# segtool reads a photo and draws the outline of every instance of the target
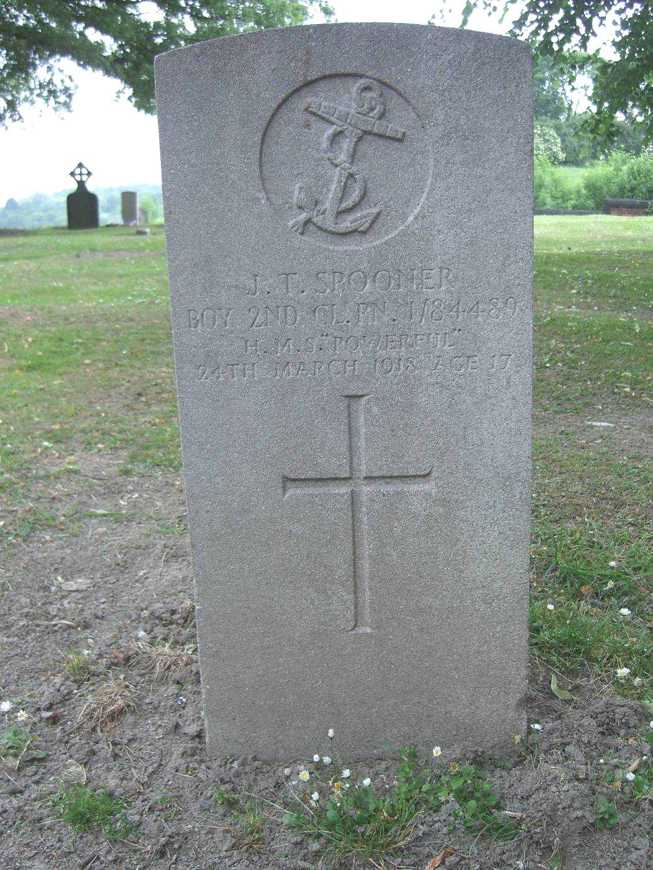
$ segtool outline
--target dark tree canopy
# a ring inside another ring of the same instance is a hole
[[[587,55],[569,54],[554,56],[535,52],[534,57],[533,79],[534,89],[534,112],[537,129],[541,131],[548,128],[558,134],[564,155],[564,162],[575,165],[581,165],[591,160],[596,159],[615,149],[636,155],[640,153],[645,143],[645,126],[627,115],[623,118],[612,119],[609,137],[593,134],[597,121],[596,115],[586,110],[579,112],[575,105],[576,83],[578,72],[583,72],[588,80],[593,81],[594,71],[592,60]]]
[[[618,127],[615,119],[618,114],[638,120],[645,130],[648,139],[653,140],[653,3],[649,0],[525,0],[503,0],[504,15],[517,6],[521,10],[512,27],[513,34],[530,40],[539,52],[561,59],[573,52],[587,52],[594,37],[604,35],[611,45],[611,59],[602,58],[597,53],[586,58],[591,62],[593,86],[591,97],[595,107],[591,123],[595,133],[608,137],[615,134]],[[496,0],[467,0],[464,16],[465,22],[478,5],[494,13],[497,9]]]
[[[573,113],[573,94],[576,71],[566,62],[561,64],[549,55],[535,54],[533,72],[534,96],[534,114],[536,118],[541,119],[545,118],[554,121],[563,121]]]
[[[120,81],[137,108],[148,111],[154,110],[153,59],[156,54],[209,38],[252,30],[300,24],[307,20],[311,5],[329,13],[328,5],[320,0],[149,0],[145,2],[121,0],[0,0],[0,124],[20,119],[22,106],[38,101],[60,108],[68,108],[74,89],[73,79],[61,70],[61,61],[68,59],[85,68],[99,71]]]

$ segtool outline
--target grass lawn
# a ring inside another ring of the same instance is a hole
[[[650,676],[650,593],[649,507],[652,475],[640,437],[634,449],[628,442],[650,415],[652,382],[653,218],[543,217],[536,218],[536,273],[535,478],[533,538],[533,648],[537,654],[564,670],[589,664],[607,682],[618,667],[630,667],[634,681],[616,683],[617,690],[644,697]],[[7,543],[49,526],[73,532],[73,517],[37,506],[29,497],[34,480],[77,473],[77,453],[117,452],[123,474],[180,468],[169,328],[163,230],[156,228],[150,237],[136,236],[130,229],[114,228],[87,232],[43,231],[0,238],[0,372],[4,399],[0,424],[1,494],[9,511],[0,530]],[[625,605],[635,614],[628,621],[618,614]],[[613,423],[605,427],[591,427],[586,421]]]
[[[160,598],[166,567],[187,571],[187,553],[175,554],[174,541],[186,533],[177,476],[180,461],[162,228],[145,238],[124,227],[71,233],[47,230],[0,238],[0,545],[0,599],[40,613],[41,599],[50,601],[40,624],[70,632],[75,620],[98,635],[106,624],[103,597],[95,598],[100,617],[57,600],[62,583],[88,583],[94,569],[70,562],[73,579],[47,579],[49,560],[94,553],[96,533],[105,563],[95,574],[112,578],[115,619],[147,620],[151,598]],[[536,217],[534,470],[531,563],[531,644],[534,686],[544,683],[548,704],[573,705],[621,695],[645,705],[653,719],[652,654],[651,442],[653,318],[653,218]],[[54,803],[62,819],[73,818],[78,830],[123,831],[122,804],[78,778],[74,794],[64,789]],[[598,761],[589,788],[603,795],[595,820],[596,831],[612,828],[623,811],[632,819],[636,802],[650,797],[651,773],[604,775]],[[76,682],[99,680],[106,672],[84,651],[64,647],[47,627],[37,641],[52,674],[61,667]],[[449,792],[430,793],[431,809],[458,793],[467,795],[468,808],[485,794],[487,815],[466,819],[470,830],[483,832],[494,818],[494,799],[471,767],[466,774],[450,776]],[[141,642],[139,656],[150,655],[148,679],[177,655],[183,669],[191,653],[166,642],[157,647]],[[31,740],[16,725],[0,739],[0,754],[21,761]],[[262,843],[264,819],[243,805],[236,828],[249,830],[243,842]],[[167,610],[162,617],[166,630],[193,639],[184,602],[177,624]],[[182,798],[165,793],[147,809],[168,818]],[[424,801],[421,774],[407,766],[406,795]],[[130,710],[132,688],[121,675],[110,683],[111,692],[126,693],[125,710]],[[153,564],[145,564],[144,539],[161,543]],[[34,681],[41,680],[39,656],[23,654]],[[233,792],[222,789],[214,801],[233,812]],[[118,629],[111,625],[105,642],[117,643]],[[124,648],[110,652],[122,669]],[[178,770],[194,770],[190,754]],[[189,803],[189,820],[197,817],[197,804]],[[16,569],[5,581],[3,563]],[[635,738],[623,737],[624,754]],[[135,572],[136,582],[125,575],[127,566]],[[25,707],[37,702],[26,692]],[[614,782],[625,790],[617,799]],[[130,592],[139,603],[130,609]]]

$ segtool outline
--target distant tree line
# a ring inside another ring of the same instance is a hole
[[[66,197],[71,190],[49,194],[38,193],[24,200],[9,199],[0,210],[0,229],[33,229],[41,227],[66,225]],[[144,212],[145,223],[160,223],[163,219],[161,191],[157,185],[135,185],[128,189],[139,191],[139,208]],[[108,188],[92,188],[98,196],[100,211],[100,221],[102,225],[110,223],[121,223],[121,209],[120,194],[125,188],[112,187]]]
[[[576,111],[579,77],[584,76],[588,88],[595,71],[592,61],[580,55],[570,55],[560,59],[536,53],[534,57],[534,75],[535,157],[548,159],[551,163],[580,166],[605,157],[616,150],[638,156],[646,147],[646,125],[634,116],[623,115],[613,120],[612,135],[609,139],[596,135],[593,114],[589,111]]]
[[[580,83],[584,78],[586,87],[591,90],[591,81],[595,73],[594,61],[586,55],[561,55],[557,57],[540,53],[534,53],[534,113],[535,203],[538,208],[601,210],[607,197],[639,199],[653,201],[653,153],[651,144],[647,144],[647,125],[633,113],[613,118],[610,137],[596,135],[596,117],[590,111],[577,111]],[[582,167],[582,172],[572,173],[571,167]]]
[[[555,165],[543,157],[535,160],[534,187],[536,208],[546,209],[602,211],[606,198],[646,200],[653,204],[653,155],[645,153],[636,156],[620,151],[615,151],[606,158],[589,163],[580,172],[572,172],[567,167]]]
[[[510,28],[510,35],[528,40],[538,56],[548,58],[569,83],[579,76],[587,78],[589,109],[582,121],[583,131],[591,131],[592,139],[616,142],[622,131],[622,121],[626,121],[650,143],[653,139],[653,20],[651,0],[524,0],[466,0],[463,15],[463,26],[467,23],[474,10],[480,6],[489,14],[503,16],[517,14]],[[598,39],[608,51],[592,50],[592,45]],[[570,162],[579,161],[570,155]]]

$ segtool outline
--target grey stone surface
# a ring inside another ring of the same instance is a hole
[[[121,191],[121,217],[123,225],[137,225],[139,222],[139,215],[138,192],[134,191]]]
[[[427,26],[347,24],[284,29],[205,42],[158,57],[156,69],[173,326],[184,462],[197,589],[200,656],[209,750],[216,754],[256,754],[263,758],[309,757],[327,746],[326,731],[332,726],[343,758],[371,756],[405,744],[506,748],[523,728],[526,675],[531,359],[531,77],[529,49],[513,39]]]

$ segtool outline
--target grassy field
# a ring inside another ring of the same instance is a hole
[[[436,867],[456,853],[461,870],[529,866],[565,870],[647,866],[647,806],[653,794],[653,766],[648,759],[653,738],[652,636],[651,445],[653,218],[538,217],[536,221],[535,420],[530,616],[532,673],[527,708],[531,728],[516,738],[517,759],[459,759],[437,746],[427,762],[405,749],[397,768],[388,761],[346,773],[312,760],[291,768],[307,785],[303,798],[287,770],[248,759],[212,762],[203,756],[200,694],[183,501],[162,229],[145,238],[121,227],[76,233],[45,231],[0,238],[0,618],[0,795],[6,865],[124,867],[309,867],[330,853],[351,865]]]
[[[592,676],[628,695],[650,699],[651,653],[650,616],[651,578],[650,519],[651,468],[646,458],[644,427],[651,410],[651,308],[653,289],[653,218],[541,217],[536,219],[536,422],[533,542],[532,647],[536,656],[570,676],[589,667]],[[116,452],[124,475],[180,468],[169,329],[163,231],[144,237],[120,228],[76,233],[48,231],[0,238],[0,364],[3,402],[0,423],[1,497],[5,508],[1,532],[6,546],[47,527],[74,536],[79,517],[70,505],[55,508],[34,497],[35,487],[47,487],[48,480],[78,473],[78,454]],[[629,679],[615,679],[617,668],[630,668]]]

